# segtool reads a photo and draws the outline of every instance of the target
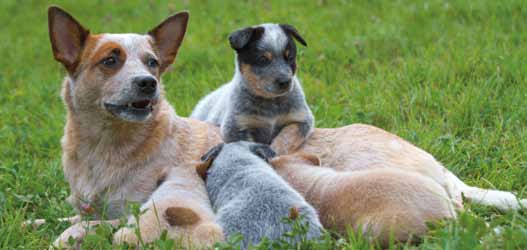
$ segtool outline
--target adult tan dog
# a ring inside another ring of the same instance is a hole
[[[182,12],[170,17],[146,34],[103,34],[93,35],[70,15],[57,7],[50,7],[49,12],[49,31],[54,57],[65,66],[68,75],[64,81],[62,95],[68,112],[64,135],[62,140],[64,173],[70,185],[71,195],[67,200],[81,213],[93,213],[96,217],[114,219],[122,215],[128,202],[141,202],[146,213],[141,216],[140,223],[142,241],[149,242],[158,238],[163,230],[168,230],[170,237],[180,237],[191,246],[206,246],[223,239],[223,231],[215,222],[203,181],[195,172],[193,166],[186,163],[198,158],[220,140],[215,128],[203,123],[179,118],[163,96],[163,90],[160,84],[160,75],[173,61],[186,31],[188,12]],[[80,240],[86,234],[82,222],[73,226],[57,239],[55,246],[65,246],[70,235]],[[132,228],[122,228],[115,236],[116,243],[124,241],[134,243],[138,241]],[[133,224],[137,223],[132,217],[129,222]]]
[[[211,147],[221,141],[218,128],[203,122],[179,117],[164,97],[160,77],[167,67],[173,62],[186,30],[188,13],[182,12],[170,17],[146,34],[92,34],[70,15],[57,7],[50,7],[49,12],[49,30],[54,57],[65,66],[68,74],[63,83],[62,95],[67,111],[67,119],[62,140],[64,173],[70,185],[71,195],[68,200],[81,214],[90,213],[101,219],[114,219],[126,213],[126,202],[141,202],[145,211],[136,222],[131,216],[129,224],[139,223],[141,240],[146,243],[158,238],[163,230],[167,230],[171,238],[182,238],[188,245],[205,247],[223,238],[222,230],[215,222],[203,182],[194,169],[193,163]],[[431,195],[422,191],[428,184],[422,183],[415,187],[395,184],[392,189],[397,190],[401,197],[383,197],[393,199],[392,204],[398,204],[397,209],[414,213],[418,223],[453,216],[450,203],[453,197],[459,204],[462,191],[470,199],[504,208],[517,208],[519,204],[513,194],[496,191],[485,192],[465,185],[427,153],[396,136],[368,125],[353,125],[336,129],[316,129],[301,150],[319,155],[325,164],[338,171],[355,171],[372,169],[389,169],[398,173],[392,175],[381,170],[384,178],[370,178],[361,180],[372,186],[382,186],[390,179],[428,178],[442,187],[448,195]],[[86,234],[87,225],[99,224],[104,221],[77,222],[58,238],[54,245],[67,246],[66,241],[71,236],[80,241]],[[118,230],[114,237],[115,242],[137,243],[138,239],[133,229],[125,227]],[[412,205],[422,203],[423,199],[433,200],[443,208],[432,216],[425,216],[424,208]],[[397,220],[398,227],[393,227],[393,220],[388,220],[379,228],[406,228],[405,220]],[[349,204],[338,203],[339,197],[325,205],[345,210]],[[373,206],[374,200],[365,200],[363,206],[367,208]],[[368,192],[348,195],[368,196]],[[388,214],[395,207],[384,207]]]

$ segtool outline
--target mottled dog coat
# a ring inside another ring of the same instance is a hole
[[[265,24],[258,26],[245,28],[232,33],[229,38],[230,44],[237,54],[235,75],[231,81],[201,100],[192,113],[190,117],[220,125],[224,142],[230,142],[243,140],[269,144],[279,154],[284,154],[296,150],[305,140],[312,130],[313,126],[313,116],[306,102],[300,83],[295,74],[296,70],[296,48],[293,37],[302,44],[306,45],[305,41],[298,33],[295,28],[289,25]]]
[[[291,224],[284,224],[281,220],[285,217],[291,216],[292,209],[302,215],[309,226],[307,238],[312,239],[320,236],[322,228],[315,209],[304,200],[301,195],[289,186],[283,179],[279,177],[265,160],[275,155],[268,145],[249,142],[237,142],[226,144],[221,144],[213,148],[201,158],[204,162],[198,166],[197,170],[206,180],[206,188],[217,217],[217,222],[223,227],[226,238],[240,232],[244,237],[243,246],[245,250],[249,243],[256,244],[266,237],[271,240],[277,240],[285,233],[292,230]]]

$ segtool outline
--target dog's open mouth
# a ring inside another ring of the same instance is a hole
[[[126,103],[128,104],[120,104],[104,103],[104,107],[113,115],[126,120],[131,121],[142,121],[148,118],[154,109],[154,107],[157,103],[157,100],[149,99],[142,100]]]
[[[150,100],[141,100],[143,101],[133,102],[128,104],[129,109],[130,108],[141,109],[152,109],[152,101]]]

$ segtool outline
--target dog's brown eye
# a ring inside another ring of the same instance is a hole
[[[112,67],[112,66],[116,65],[117,61],[117,59],[113,56],[109,56],[111,57],[104,58],[101,63],[106,66],[108,67]]]
[[[157,67],[159,66],[159,62],[155,59],[153,58],[149,58],[147,61],[147,66],[152,68]]]

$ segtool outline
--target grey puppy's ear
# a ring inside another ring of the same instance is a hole
[[[277,155],[275,151],[268,145],[264,144],[255,144],[250,147],[251,152],[258,156],[267,162],[268,162]]]
[[[291,25],[287,24],[280,24],[280,26],[284,31],[285,33],[290,35],[294,38],[300,43],[305,46],[307,46],[307,44],[304,39],[299,33],[295,27]]]
[[[251,41],[252,41],[256,40],[260,38],[264,31],[264,27],[247,27],[249,28],[245,28],[238,30],[237,30],[231,33],[228,38],[231,46],[234,50],[239,50],[243,48]]]
[[[202,156],[200,160],[201,162],[196,166],[196,170],[199,175],[205,180],[207,175],[207,172],[214,159],[216,158],[221,151],[225,143],[221,143],[213,147],[206,153]]]

